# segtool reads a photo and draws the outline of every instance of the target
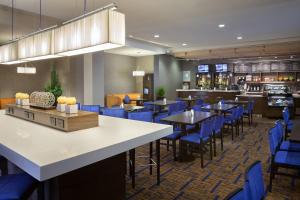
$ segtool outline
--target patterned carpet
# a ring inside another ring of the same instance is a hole
[[[242,186],[244,181],[244,172],[246,168],[256,160],[262,160],[266,188],[270,178],[268,174],[270,157],[267,133],[267,130],[274,124],[274,120],[256,118],[252,126],[245,125],[243,134],[231,141],[231,135],[226,135],[224,139],[224,150],[222,153],[218,142],[217,151],[217,155],[211,162],[209,158],[209,153],[205,153],[204,162],[205,168],[201,169],[200,164],[200,156],[195,153],[196,158],[193,162],[183,163],[173,161],[171,147],[169,152],[164,145],[161,146],[161,186],[156,186],[156,173],[150,177],[148,167],[139,167],[139,165],[145,164],[144,158],[137,158],[136,179],[136,188],[132,189],[131,184],[131,180],[127,178],[127,199],[134,200],[155,200],[153,199],[165,200],[182,199],[180,200],[222,199],[233,190]],[[273,185],[273,192],[267,194],[267,199],[292,199],[300,199],[300,181],[284,176],[276,176]],[[137,149],[136,154],[141,154],[148,155],[148,144]]]

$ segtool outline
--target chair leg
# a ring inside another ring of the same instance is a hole
[[[232,140],[234,140],[234,136],[233,123],[231,125],[232,138]]]
[[[199,147],[200,152],[201,164],[201,168],[205,167],[204,166],[203,161],[203,152],[202,141],[200,144],[200,149]]]
[[[167,140],[167,151],[169,151],[169,140]]]
[[[40,182],[38,183],[37,192],[37,199],[40,200],[44,200],[45,198],[45,185],[44,187],[45,182]]]
[[[173,154],[173,158],[175,162],[177,160],[176,155],[176,140],[172,140],[172,144]]]
[[[250,114],[246,115],[248,116],[248,124],[250,127],[251,123],[251,115]]]
[[[156,155],[157,161],[156,159],[157,169],[157,185],[160,185],[160,140],[156,140]]]
[[[223,152],[223,130],[222,128],[220,133],[221,143],[221,149]]]
[[[150,142],[149,155],[149,170],[151,176],[152,174],[152,165],[153,151],[153,144],[154,143]]]
[[[269,192],[272,192],[272,183],[273,175],[273,171],[272,162],[271,165],[270,173],[269,182]]]
[[[243,122],[243,116],[241,119],[242,132],[243,134],[243,125],[244,127]]]
[[[210,135],[210,142],[209,140],[210,146],[210,158],[212,161],[213,157],[213,149],[212,144],[213,146],[212,142],[213,144],[212,139],[212,138]]]
[[[216,156],[216,136],[214,132],[213,134],[213,138],[214,152],[214,156]]]
[[[0,166],[1,172],[1,176],[6,175],[8,175],[8,163],[6,158],[2,157],[1,158]]]

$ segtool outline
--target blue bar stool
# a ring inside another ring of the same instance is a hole
[[[0,177],[0,200],[21,200],[28,199],[36,188],[37,188],[38,182],[33,178],[27,174],[26,173],[22,173],[20,174],[8,175]]]

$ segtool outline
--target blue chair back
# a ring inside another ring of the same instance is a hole
[[[145,111],[147,112],[132,112],[128,113],[128,119],[130,119],[140,121],[149,122],[153,122],[153,112],[149,111]]]
[[[243,188],[244,194],[244,200],[252,200],[251,195],[249,183],[249,181],[245,180]]]
[[[158,113],[158,114],[154,116],[154,122],[156,123],[165,124],[169,124],[166,122],[160,120],[169,116],[167,112],[163,112],[165,113]]]
[[[177,104],[177,111],[185,111],[188,106],[186,102],[184,101],[179,101]]]
[[[124,98],[123,102],[125,103],[123,104],[130,104],[131,99],[130,98],[127,94]]]
[[[202,99],[198,99],[195,101],[195,105],[197,105],[202,106],[204,102]]]
[[[238,116],[239,118],[243,117],[244,109],[244,107],[242,106],[240,106],[236,109],[238,109]]]
[[[90,112],[94,112],[100,114],[100,109],[101,109],[100,105],[81,105],[81,110],[82,110]]]
[[[123,108],[119,108],[120,107],[116,108],[105,108],[102,110],[103,114],[103,115],[108,116],[122,118],[127,118],[127,116],[125,110]]]
[[[244,190],[241,188],[238,189],[234,190],[234,191],[224,198],[224,200],[245,200],[244,196],[245,198]]]
[[[284,126],[282,121],[281,120],[277,120],[275,123],[275,127],[277,128],[276,132],[277,138],[280,143],[283,141],[284,135]]]
[[[283,117],[285,124],[288,124],[289,120],[290,117],[288,108],[286,107],[284,108],[282,114],[283,112]]]
[[[270,129],[269,130],[268,136],[269,140],[269,145],[270,151],[272,155],[276,155],[275,154],[278,147],[278,140],[276,134],[276,127],[274,127]]]
[[[172,104],[168,106],[168,114],[171,115],[178,114],[180,110],[179,107],[180,109],[179,104],[179,102]]]
[[[247,109],[249,113],[252,113],[254,108],[254,101],[253,100],[249,100],[248,104]]]
[[[213,127],[213,123],[214,121],[210,119],[209,119],[207,120],[206,120],[201,123],[200,136],[202,138],[210,137],[212,135]]]
[[[249,183],[249,190],[251,197],[251,199],[259,200],[264,199],[265,195],[265,189],[263,176],[262,167],[261,161],[257,161],[247,168],[245,176],[245,181],[248,181]]]
[[[202,111],[202,107],[201,109],[202,105],[195,105],[191,108],[195,111],[201,112]]]
[[[214,131],[217,133],[220,132],[224,125],[224,116],[222,115],[217,115],[219,116],[215,117],[214,123],[213,130]]]

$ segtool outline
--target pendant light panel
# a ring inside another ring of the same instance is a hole
[[[0,46],[0,64],[15,64],[25,62],[23,61],[18,60],[18,53],[17,44],[15,41],[14,43],[10,43],[2,46]]]
[[[104,50],[119,47],[125,45],[125,18],[124,14],[114,11],[110,9],[107,9],[88,16],[73,22],[71,22],[58,28],[54,30],[54,50],[55,54],[66,56],[69,56],[87,53]]]

